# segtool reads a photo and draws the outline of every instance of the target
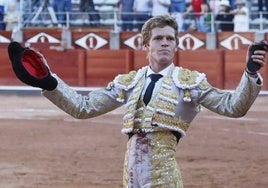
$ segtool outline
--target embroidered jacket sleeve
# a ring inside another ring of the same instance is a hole
[[[237,87],[234,91],[225,91],[217,89],[209,85],[205,79],[199,86],[199,103],[206,108],[219,114],[231,117],[241,117],[246,114],[258,95],[261,89],[262,84],[257,84],[255,79],[250,78],[246,73],[244,73]]]
[[[124,98],[124,93],[125,93],[122,89],[114,87],[114,82],[111,82],[106,88],[93,90],[86,95],[83,95],[77,92],[72,88],[62,81],[58,76],[54,75],[58,81],[58,85],[56,89],[52,91],[42,91],[42,95],[44,96],[61,109],[75,118],[82,119],[94,117],[108,112],[113,110],[123,105],[125,101]]]

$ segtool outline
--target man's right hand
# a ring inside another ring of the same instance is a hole
[[[14,73],[15,73],[19,80],[28,85],[41,88],[45,90],[54,90],[57,86],[58,82],[57,81],[51,74],[49,68],[43,55],[29,48],[25,48],[21,46],[18,42],[11,42],[8,47],[8,50],[9,58],[11,62]]]

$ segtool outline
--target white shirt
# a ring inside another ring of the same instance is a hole
[[[146,76],[145,84],[142,92],[142,96],[144,96],[144,94],[146,90],[146,89],[151,81],[150,77],[148,77],[152,74],[161,74],[163,77],[161,78],[155,83],[155,88],[154,88],[152,96],[154,96],[157,90],[158,91],[159,89],[163,78],[164,77],[167,76],[171,67],[174,65],[172,64],[170,64],[170,65],[161,71],[157,73],[155,73],[149,66],[148,69],[145,76]]]
[[[169,9],[170,3],[171,5],[171,0],[153,0],[152,11],[152,16],[162,15],[169,14]],[[165,6],[162,4],[168,4],[169,6]]]
[[[234,25],[234,31],[237,32],[245,32],[249,31],[249,9],[247,7],[243,6],[240,10],[241,10],[246,13],[244,14],[236,14],[234,17],[234,21],[233,19]]]
[[[146,12],[151,11],[150,0],[134,0],[133,9],[134,11],[141,12]]]

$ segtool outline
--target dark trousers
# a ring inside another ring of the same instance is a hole
[[[147,21],[151,16],[150,17],[149,12],[136,12],[135,19],[137,22],[137,27],[140,32],[141,30],[143,25],[145,21]]]
[[[125,31],[132,31],[133,29],[133,15],[131,14],[122,13],[121,17],[122,23],[122,30]]]

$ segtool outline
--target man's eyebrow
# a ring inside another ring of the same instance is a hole
[[[158,36],[163,37],[176,37],[174,35],[170,34],[158,34],[152,37],[160,37]]]

